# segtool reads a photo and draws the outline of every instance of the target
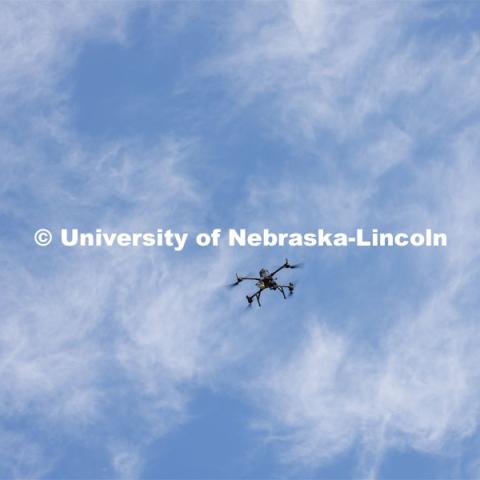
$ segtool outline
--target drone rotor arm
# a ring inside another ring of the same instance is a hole
[[[255,277],[243,277],[236,274],[236,280],[232,283],[228,285],[231,288],[237,286],[244,280],[254,280],[259,281],[262,279]]]
[[[272,277],[277,273],[283,269],[285,268],[289,268],[289,266],[288,259],[286,259],[284,264],[275,270],[270,274]]]

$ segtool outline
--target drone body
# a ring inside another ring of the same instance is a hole
[[[262,268],[259,273],[259,277],[243,277],[236,274],[236,281],[230,286],[235,286],[245,280],[251,280],[256,281],[256,286],[258,287],[258,291],[252,294],[246,296],[249,307],[252,303],[254,298],[256,298],[258,305],[261,306],[260,299],[261,293],[265,290],[269,289],[274,291],[278,290],[283,296],[285,300],[287,298],[284,290],[288,290],[289,294],[293,294],[294,289],[294,285],[291,281],[286,285],[282,285],[277,282],[277,278],[275,276],[278,272],[285,268],[298,268],[300,264],[293,265],[289,264],[288,259],[286,259],[284,264],[271,273],[266,268]]]

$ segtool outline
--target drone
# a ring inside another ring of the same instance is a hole
[[[267,269],[263,268],[259,271],[259,277],[240,276],[236,273],[236,281],[229,286],[233,287],[238,285],[245,280],[251,280],[256,281],[256,286],[260,289],[252,295],[245,295],[250,307],[255,297],[259,307],[261,307],[260,298],[262,292],[267,289],[280,292],[283,296],[284,299],[288,299],[285,293],[286,289],[291,296],[294,290],[295,285],[291,282],[286,285],[281,285],[277,283],[277,279],[274,275],[283,269],[292,269],[301,267],[303,264],[290,264],[287,258],[284,264],[271,273]]]

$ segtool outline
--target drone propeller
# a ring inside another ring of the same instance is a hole
[[[232,283],[227,285],[230,288],[232,288],[240,284],[243,279],[236,274],[236,281]]]
[[[236,276],[236,281],[232,283],[227,285],[230,288],[232,288],[239,285],[242,282],[247,279],[248,280],[255,280],[255,278],[253,274],[249,273],[248,275],[240,277],[237,273]]]
[[[303,268],[304,264],[305,263],[299,263],[295,264],[292,264],[294,265],[288,264],[287,268],[295,269],[298,268]]]
[[[284,267],[286,268],[293,269],[298,268],[302,268],[304,264],[305,263],[290,264],[288,260],[289,259],[285,259],[285,262]]]

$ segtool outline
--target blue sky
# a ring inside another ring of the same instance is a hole
[[[479,439],[480,399],[478,302],[480,197],[480,114],[480,9],[476,2],[127,2],[3,2],[0,6],[1,187],[0,218],[0,315],[0,478],[90,479],[359,478],[423,479],[480,478]],[[193,233],[218,227],[308,232],[321,228],[352,233],[357,227],[413,232],[431,228],[448,233],[448,248],[361,249],[188,247],[182,252],[150,248],[68,249],[55,243],[43,249],[33,243],[33,233],[40,227],[134,232],[170,228]],[[246,286],[226,290],[236,272],[250,273],[280,264],[285,257],[306,267],[289,275],[299,283],[296,294],[287,302],[266,294],[262,308],[245,309]]]

